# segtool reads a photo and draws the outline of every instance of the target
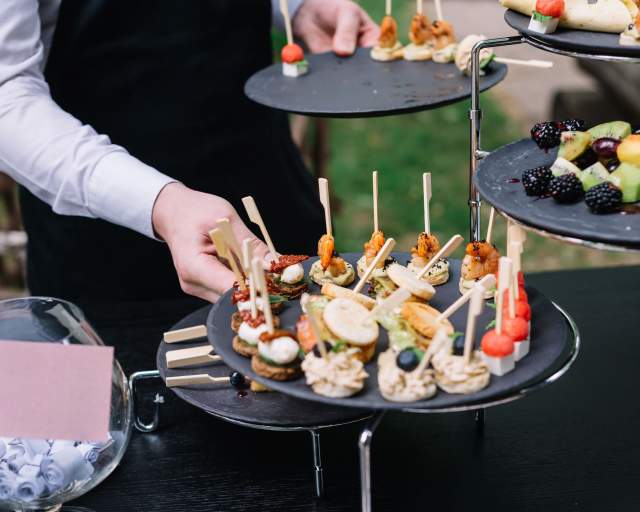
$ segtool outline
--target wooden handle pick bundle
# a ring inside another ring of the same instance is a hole
[[[332,236],[331,210],[330,206],[329,191],[328,180],[325,178],[318,178],[319,187],[319,191],[321,204],[323,205],[325,215],[326,235]]]
[[[228,248],[232,254],[232,255],[236,257],[238,261],[241,261],[241,250],[238,241],[235,236],[232,229],[231,224],[228,218],[222,218],[217,220],[217,227],[221,232],[223,236]]]
[[[443,258],[448,256],[456,250],[464,240],[462,236],[458,234],[456,234],[448,241],[420,271],[417,275],[418,279],[423,278],[427,273],[439,259]]]
[[[218,255],[228,261],[235,276],[241,290],[247,290],[244,276],[240,270],[234,255],[227,245],[225,238],[219,228],[217,228],[210,231],[209,234],[211,240],[215,246]]]
[[[267,288],[261,260],[255,257],[252,261],[252,273],[253,279],[262,299],[264,316],[267,327],[270,334],[274,333],[274,328],[273,317],[269,301],[269,294]]]
[[[166,358],[167,368],[174,369],[199,364],[203,364],[221,361],[221,356],[212,354],[212,346],[208,344],[200,346],[166,352]]]
[[[462,307],[471,297],[476,286],[474,286],[453,303],[444,311],[436,317],[435,322],[437,323],[447,319]],[[494,286],[496,281],[494,274],[488,274],[478,281],[477,284],[482,286],[484,290],[488,290]]]
[[[276,250],[255,202],[252,196],[245,196],[242,200],[245,209],[250,220],[259,227],[264,240],[271,253],[274,258],[278,258],[279,254]]]
[[[378,268],[379,264],[384,262],[387,258],[395,246],[396,242],[393,238],[389,238],[372,261],[353,290],[354,293],[360,293],[366,283],[369,279],[376,268]]]
[[[373,212],[374,218],[374,232],[379,231],[379,227],[378,204],[378,175],[377,171],[373,171],[372,175],[373,187],[373,206],[374,214]]]
[[[498,284],[498,293],[496,303],[496,325],[495,329],[498,334],[502,334],[504,292],[509,288],[509,279],[500,278]],[[499,276],[510,276],[512,271],[512,262],[510,258],[505,257],[501,257],[499,263]]]
[[[202,324],[197,326],[191,327],[165,332],[163,336],[164,343],[177,343],[184,342],[206,337],[207,333],[206,327]]]
[[[465,334],[465,342],[463,355],[465,364],[469,364],[471,359],[475,338],[475,334],[477,318],[482,312],[484,304],[484,299],[485,287],[478,283],[470,290],[472,291],[469,307],[467,321],[467,326]]]
[[[287,39],[287,44],[293,44],[293,35],[291,21],[288,6],[288,0],[280,0],[280,10],[284,20],[285,27]]]
[[[255,281],[252,276],[251,266],[251,262],[253,258],[250,243],[250,239],[243,239],[243,264],[248,273],[247,279],[248,277],[250,296],[250,304],[251,316],[254,320],[257,316],[257,312],[256,293]],[[264,305],[264,298],[263,300],[263,307]]]
[[[432,195],[431,184],[431,173],[423,173],[423,198],[424,220],[424,232],[430,235],[430,200]]]

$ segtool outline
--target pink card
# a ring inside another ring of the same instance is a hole
[[[112,347],[28,342],[0,341],[0,437],[13,437],[62,440],[107,441],[109,428],[113,351]]]

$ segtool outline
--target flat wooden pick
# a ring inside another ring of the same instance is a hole
[[[280,10],[284,20],[285,27],[287,39],[287,44],[293,44],[293,37],[291,21],[288,6],[288,0],[280,0],[279,4],[280,6]]]
[[[229,249],[237,259],[241,262],[242,260],[242,253],[238,242],[233,232],[230,222],[228,218],[222,218],[217,220],[217,226],[220,230],[224,238]]]
[[[502,331],[503,309],[504,297],[504,291],[508,289],[510,284],[510,279],[504,279],[504,276],[511,276],[512,268],[512,262],[510,258],[506,257],[501,257],[499,261],[499,275],[503,277],[498,282],[498,292],[496,304],[496,332],[501,335]]]
[[[374,232],[380,231],[379,230],[378,203],[378,172],[373,170],[372,177],[372,185],[373,205],[374,227]]]
[[[447,257],[457,249],[464,240],[462,236],[458,234],[456,234],[449,240],[420,271],[417,275],[418,279],[420,279],[426,275],[427,273],[440,258]]]
[[[326,234],[332,236],[331,210],[330,203],[329,190],[328,181],[326,178],[318,178],[319,188],[319,192],[321,204],[323,205],[325,216]]]
[[[492,240],[493,229],[495,220],[495,209],[492,205],[490,212],[489,223],[488,222],[487,232],[485,240],[488,244],[491,244]]]
[[[244,276],[242,273],[232,252],[228,247],[224,236],[219,228],[209,231],[209,237],[215,246],[219,256],[227,260],[236,279],[241,290],[247,290]]]
[[[259,227],[264,240],[274,258],[278,258],[279,256],[272,241],[256,204],[252,196],[245,196],[242,200],[245,209],[250,220]]]
[[[436,317],[435,322],[438,323],[448,318],[461,308],[471,297],[474,288],[471,288],[453,303],[444,311]],[[488,274],[478,281],[477,284],[481,285],[486,291],[495,285],[495,274]]]
[[[366,283],[369,279],[375,269],[377,268],[380,263],[385,261],[395,246],[396,242],[393,238],[389,238],[385,243],[371,263],[367,268],[365,272],[353,290],[354,293],[360,293]]]
[[[252,254],[250,242],[249,238],[243,239],[243,244],[242,248],[243,252],[243,265],[247,271],[248,274],[247,277],[249,283],[251,315],[254,320],[257,316],[256,292],[254,280],[252,276],[251,268]]]
[[[258,290],[262,298],[263,306],[263,311],[268,329],[269,333],[273,334],[274,330],[273,316],[270,305],[268,289],[267,289],[262,261],[257,257],[252,260],[252,276]]]
[[[423,198],[424,220],[424,229],[425,233],[429,234],[431,233],[430,226],[430,201],[432,196],[431,179],[431,173],[423,173]]]
[[[485,288],[478,283],[473,287],[469,306],[467,321],[467,326],[465,334],[464,360],[467,365],[470,361],[474,343],[477,317],[481,314],[484,304],[484,298]]]

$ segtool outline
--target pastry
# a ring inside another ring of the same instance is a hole
[[[327,328],[336,340],[344,341],[348,347],[361,350],[355,355],[364,362],[368,362],[374,355],[379,333],[378,323],[371,316],[369,310],[359,303],[349,299],[337,298],[326,304],[322,313],[322,318]]]
[[[432,52],[434,37],[429,20],[423,13],[416,13],[413,17],[410,25],[409,38],[412,42],[404,48],[403,56],[405,60],[415,61],[428,60],[432,58]]]
[[[342,398],[351,396],[361,391],[368,376],[360,357],[360,350],[353,348],[343,348],[335,351],[333,346],[327,352],[326,359],[317,349],[308,353],[305,357],[301,365],[305,375],[307,384],[312,387],[314,392],[323,396],[335,398]]]
[[[394,263],[388,267],[387,272],[388,276],[397,287],[404,288],[411,292],[412,295],[424,301],[428,301],[434,296],[436,292],[433,286],[426,281],[417,277],[415,273],[405,267],[396,263]]]
[[[441,248],[439,240],[435,235],[422,232],[418,237],[416,245],[411,248],[411,259],[407,266],[408,269],[417,274],[423,269]],[[441,258],[422,278],[434,286],[445,284],[449,278],[449,263],[445,258]]]
[[[486,39],[486,37],[481,35],[469,35],[462,40],[458,46],[454,61],[459,70],[466,75],[471,75],[472,49],[476,44]],[[495,57],[494,53],[490,48],[485,48],[480,50],[479,61],[480,74],[483,75],[485,69]]]
[[[460,337],[455,339],[440,330],[434,342],[442,345],[432,358],[432,364],[435,370],[436,383],[444,392],[455,394],[467,394],[474,393],[486,387],[490,381],[490,374],[489,369],[483,360],[479,351],[473,349],[469,362],[465,364],[464,355],[464,338]]]
[[[378,42],[371,50],[371,58],[377,61],[385,62],[403,58],[403,47],[397,38],[397,24],[392,15],[388,14],[383,19],[380,25],[380,34]]]

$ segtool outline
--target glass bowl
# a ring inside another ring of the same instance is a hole
[[[114,358],[112,378],[111,408],[109,429],[110,439],[105,443],[90,443],[81,441],[66,441],[7,438],[0,438],[0,510],[27,511],[38,510],[52,512],[59,510],[63,504],[84,494],[104,480],[119,464],[127,447],[131,434],[132,407],[127,380],[118,362]],[[103,345],[102,341],[87,321],[81,310],[71,303],[58,299],[43,297],[30,297],[0,301],[0,343],[4,340],[70,344]]]

